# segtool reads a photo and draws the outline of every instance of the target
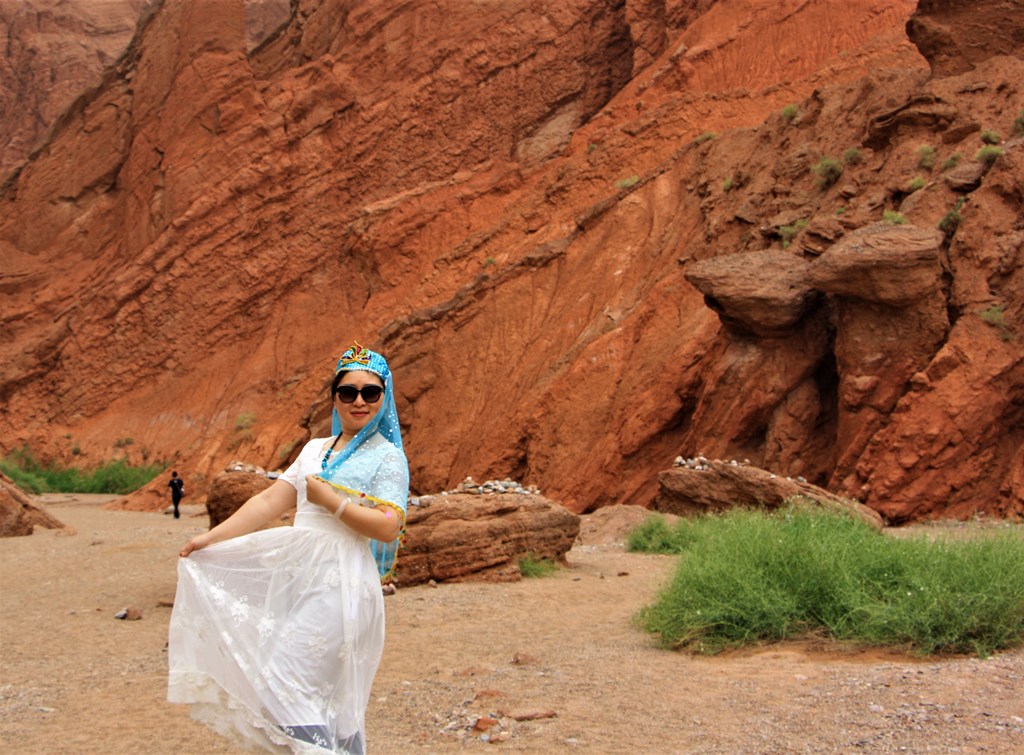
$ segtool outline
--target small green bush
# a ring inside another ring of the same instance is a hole
[[[975,156],[975,159],[988,165],[992,165],[1003,153],[1003,148],[996,146],[991,145],[980,148]]]
[[[526,578],[533,578],[549,576],[555,573],[558,567],[554,562],[546,558],[537,558],[533,553],[525,553],[519,560],[518,564],[521,575]]]
[[[857,165],[863,163],[863,158],[859,149],[855,148],[849,148],[843,152],[842,158],[844,163],[848,165]]]
[[[794,238],[798,235],[800,231],[808,225],[808,221],[804,219],[800,219],[791,225],[784,225],[779,228],[779,234],[783,248],[788,248]]]
[[[620,180],[616,182],[617,188],[621,190],[630,188],[636,185],[639,181],[639,177],[637,175],[633,175],[626,178]]]
[[[819,176],[818,184],[821,189],[827,189],[835,184],[839,179],[843,173],[843,169],[842,165],[839,161],[832,158],[823,157],[813,168],[814,172]]]
[[[45,465],[39,462],[28,448],[21,448],[0,461],[0,469],[25,490],[36,494],[49,492],[126,494],[133,491],[148,483],[164,469],[159,465],[131,467],[124,460],[110,461],[92,470],[83,470],[72,467],[60,467],[54,464]]]
[[[730,176],[730,178],[726,178],[723,182],[723,191],[727,193],[733,188],[733,180]]]
[[[835,214],[838,215],[844,215],[847,210],[848,209],[844,206],[840,206],[835,210]]]
[[[945,160],[943,162],[940,168],[941,171],[946,171],[957,166],[962,158],[961,153],[953,153]]]
[[[899,225],[906,224],[907,222],[906,218],[899,212],[892,210],[885,210],[883,213],[883,221],[887,222],[894,225]]]
[[[912,193],[922,189],[925,187],[926,183],[925,178],[919,177],[915,177],[908,182],[907,188],[908,192]]]
[[[1020,113],[1013,123],[1012,132],[1013,135],[1018,136],[1024,135],[1024,109],[1022,109]]]
[[[987,130],[980,133],[980,138],[983,143],[990,145],[997,145],[1001,143],[1002,139],[1001,135],[997,132],[992,130]]]
[[[243,412],[236,417],[234,428],[236,432],[239,432],[251,428],[255,422],[257,417],[255,413],[249,412]]]
[[[957,201],[952,209],[942,218],[938,224],[938,229],[945,234],[947,238],[952,236],[957,229],[961,221],[960,211],[964,204],[965,200],[961,197]]]
[[[650,540],[658,547],[676,548],[682,553],[674,576],[653,604],[641,610],[636,619],[644,629],[658,636],[663,646],[713,654],[725,648],[805,636],[822,636],[863,645],[900,647],[919,653],[975,653],[981,656],[1024,643],[1024,541],[1017,532],[990,532],[959,541],[893,537],[877,532],[859,520],[812,507],[787,508],[773,515],[741,509],[689,521],[680,545],[674,544],[672,529],[654,530]]]
[[[783,108],[780,112],[781,117],[786,121],[789,122],[793,121],[799,113],[798,105],[794,104],[789,104]]]
[[[923,145],[917,149],[918,160],[917,167],[930,171],[934,166],[936,158],[936,152],[935,148],[929,145]]]
[[[129,437],[119,438],[115,440],[114,445],[115,448],[121,448],[126,447],[133,444],[134,442],[133,438]]]
[[[718,133],[710,131],[706,131],[697,136],[694,140],[694,144],[701,144],[707,141],[715,139]]]
[[[1012,340],[1012,336],[1006,324],[1005,317],[1005,308],[998,305],[993,305],[978,313],[984,322],[997,329],[1002,340],[1008,342]]]

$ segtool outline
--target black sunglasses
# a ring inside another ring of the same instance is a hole
[[[342,403],[352,403],[356,400],[357,396],[361,396],[366,403],[373,404],[379,401],[384,391],[382,387],[372,384],[365,385],[361,388],[352,385],[342,384],[337,387],[335,393]]]

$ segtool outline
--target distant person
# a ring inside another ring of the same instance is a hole
[[[191,716],[248,748],[258,746],[274,752],[360,754],[365,752],[365,714],[384,643],[385,619],[381,583],[390,581],[405,516],[408,493],[408,467],[403,448],[390,369],[382,356],[355,343],[340,357],[330,389],[333,437],[310,439],[292,465],[264,491],[252,497],[226,521],[187,542],[180,553],[177,590],[169,628],[168,663],[168,701],[192,705]],[[295,505],[294,527],[259,528],[275,520]]]
[[[178,476],[177,471],[172,471],[172,475],[168,485],[171,490],[172,503],[173,507],[173,515],[174,519],[180,519],[179,505],[184,494],[184,480]]]

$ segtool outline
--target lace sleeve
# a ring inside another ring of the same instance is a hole
[[[297,490],[301,490],[299,480],[305,458],[311,453],[315,453],[317,444],[322,444],[322,439],[313,439],[306,444],[294,462],[278,478],[288,483]]]
[[[404,455],[400,450],[392,447],[385,455],[378,466],[370,485],[370,494],[377,499],[400,509],[403,515],[407,508],[409,481],[408,465]]]

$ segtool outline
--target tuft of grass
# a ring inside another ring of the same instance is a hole
[[[706,131],[697,136],[694,140],[694,144],[701,144],[708,141],[712,140],[716,138],[718,134],[712,131]]]
[[[1002,340],[1008,343],[1013,338],[1006,324],[1005,315],[1005,307],[998,305],[993,305],[979,312],[981,319],[989,325],[997,329]]]
[[[29,448],[23,447],[0,460],[0,470],[9,476],[19,487],[36,494],[50,492],[126,494],[142,487],[164,470],[162,465],[130,466],[123,460],[111,461],[90,470],[84,470],[74,467],[61,467],[52,463],[45,465],[38,461]]]
[[[826,190],[835,184],[839,179],[843,172],[843,166],[839,161],[832,158],[822,157],[812,170],[819,176],[818,184],[821,189]]]
[[[726,514],[689,520],[677,546],[671,527],[660,531],[646,522],[648,543],[668,542],[682,554],[674,576],[652,604],[642,609],[636,617],[640,626],[659,637],[662,646],[710,654],[732,647],[811,635],[871,646],[894,646],[921,654],[972,653],[982,656],[1024,643],[1024,541],[1018,533],[1001,530],[962,540],[892,537],[875,531],[861,521],[813,507],[791,507],[775,513],[737,509]]]
[[[490,256],[483,259],[483,266],[488,267],[493,266],[496,262],[496,258]]]
[[[545,558],[539,558],[531,553],[525,553],[519,560],[518,564],[521,575],[525,578],[536,578],[549,576],[553,574],[557,571],[558,567],[552,560]]]
[[[944,215],[944,216],[939,222],[937,227],[944,233],[947,238],[951,237],[957,229],[961,221],[960,211],[965,203],[965,199],[961,196],[957,201],[952,209]]]
[[[858,165],[863,162],[863,158],[859,149],[855,148],[849,148],[844,151],[842,157],[844,163],[848,165]]]
[[[633,175],[626,178],[620,180],[616,182],[616,187],[621,190],[630,188],[636,185],[639,181],[639,177],[637,175]]]
[[[786,122],[791,122],[796,118],[799,113],[798,105],[794,104],[789,104],[780,110],[780,115]]]
[[[918,148],[917,152],[918,160],[917,164],[919,168],[930,171],[934,166],[936,158],[936,152],[935,148],[929,145],[923,145]]]
[[[126,447],[133,444],[134,442],[133,438],[129,437],[125,437],[123,438],[119,438],[115,440],[114,445],[115,448],[121,448]]]
[[[784,225],[779,228],[779,235],[781,240],[782,248],[788,248],[794,238],[798,235],[800,231],[808,225],[807,219],[800,219],[791,225]]]
[[[237,433],[246,430],[252,427],[256,420],[257,416],[254,412],[243,412],[236,417],[234,428]]]
[[[915,192],[924,188],[926,184],[924,177],[916,176],[908,182],[907,187],[908,192],[911,193]]]
[[[899,212],[892,210],[885,210],[883,213],[883,221],[895,225],[899,225],[906,224],[907,222],[906,218]]]
[[[980,133],[980,138],[982,142],[988,145],[997,145],[1001,143],[1002,139],[1001,135],[997,132],[992,130],[986,130]]]
[[[844,206],[839,206],[835,211],[836,216],[837,215],[844,215],[847,210],[848,209]]]
[[[1024,135],[1024,109],[1022,109],[1018,117],[1014,120],[1011,133],[1016,136]]]
[[[955,152],[949,156],[946,160],[945,159],[940,167],[940,171],[946,171],[957,166],[962,158],[960,153]]]
[[[975,159],[988,165],[992,165],[1003,153],[1003,149],[1000,147],[992,145],[988,145],[979,149],[975,156]]]
[[[734,184],[733,180],[730,176],[723,181],[723,191],[727,193],[732,189]]]

